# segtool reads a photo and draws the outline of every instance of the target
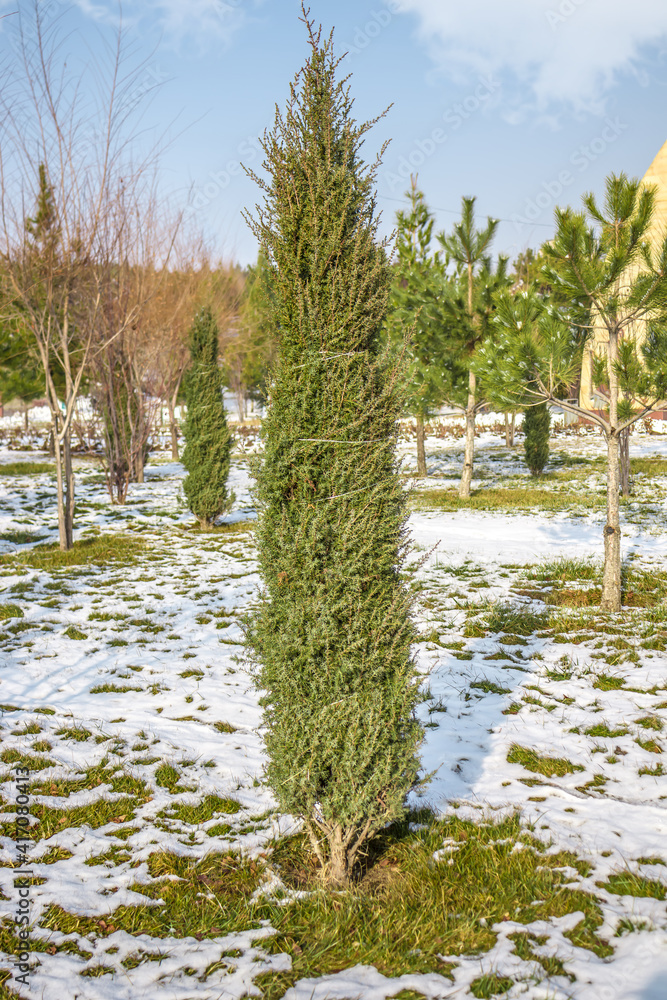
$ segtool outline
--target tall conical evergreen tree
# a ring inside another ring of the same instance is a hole
[[[551,420],[547,402],[539,402],[527,407],[524,413],[524,420],[523,425],[525,437],[524,442],[525,457],[528,468],[533,476],[539,475],[543,470],[548,460],[549,454],[549,441]]]
[[[361,846],[386,823],[403,814],[406,793],[417,781],[422,730],[413,712],[419,699],[418,679],[409,649],[416,633],[410,618],[411,599],[401,575],[406,551],[406,506],[395,455],[402,374],[389,364],[380,346],[389,282],[385,245],[378,242],[374,190],[375,168],[360,160],[360,144],[373,123],[357,124],[352,117],[352,101],[345,80],[338,80],[331,36],[323,41],[302,8],[311,47],[310,58],[293,83],[285,114],[277,110],[274,127],[262,139],[269,181],[258,180],[266,199],[251,222],[269,265],[280,351],[269,387],[269,405],[264,427],[265,452],[255,468],[259,521],[256,535],[265,590],[248,632],[249,649],[258,665],[257,680],[264,694],[268,778],[282,809],[301,817],[328,884],[346,884]]]
[[[216,518],[228,510],[235,498],[227,491],[227,480],[230,466],[231,436],[227,423],[223,397],[223,379],[218,363],[218,329],[210,309],[204,307],[196,317],[190,332],[191,367],[186,376],[185,390],[187,413],[184,428],[186,444],[182,459],[188,474],[184,482],[184,489],[190,509],[205,531],[212,526]]]

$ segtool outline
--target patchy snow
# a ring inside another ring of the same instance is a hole
[[[109,918],[119,906],[151,903],[133,887],[152,882],[147,861],[158,849],[197,859],[213,851],[238,850],[257,858],[274,838],[296,829],[293,819],[277,814],[271,793],[262,783],[261,709],[243,654],[242,616],[256,597],[259,581],[249,528],[254,517],[246,460],[235,459],[230,484],[238,499],[227,530],[199,536],[182,501],[182,466],[158,459],[148,467],[145,484],[132,486],[126,507],[111,507],[100,473],[91,463],[78,462],[76,538],[96,538],[99,531],[135,538],[142,557],[132,565],[75,566],[54,571],[0,567],[0,605],[18,605],[23,616],[5,620],[0,660],[1,739],[6,778],[10,778],[12,751],[38,756],[48,764],[30,776],[42,786],[76,778],[107,759],[110,770],[98,786],[59,797],[42,790],[31,801],[69,809],[92,802],[122,803],[126,796],[113,789],[113,768],[142,782],[148,791],[129,816],[120,812],[98,827],[64,825],[29,851],[30,871],[44,883],[30,887],[32,936],[58,947],[69,939],[74,950],[32,953],[29,997],[44,1000],[205,1000],[261,995],[256,976],[290,969],[290,956],[269,954],[261,944],[275,932],[268,925],[201,941],[125,933],[59,935],[40,924],[49,905],[57,904],[84,917]],[[484,955],[455,957],[454,981],[434,974],[387,977],[362,964],[319,979],[302,979],[284,993],[287,1000],[391,997],[405,988],[430,997],[469,997],[472,980],[489,971],[516,981],[506,996],[545,1000],[663,1000],[667,978],[667,912],[664,900],[615,894],[599,884],[623,869],[667,885],[667,778],[660,773],[661,754],[636,741],[662,746],[660,730],[648,731],[638,719],[667,720],[667,654],[625,634],[615,663],[598,653],[595,636],[576,644],[563,637],[462,636],[472,600],[540,607],[533,598],[512,593],[517,578],[505,568],[565,555],[600,559],[602,514],[588,502],[604,488],[603,468],[594,467],[580,483],[577,512],[490,513],[416,511],[409,522],[417,551],[428,555],[418,574],[430,604],[419,612],[423,639],[415,649],[431,698],[419,708],[428,727],[422,765],[436,776],[412,803],[480,820],[517,809],[554,853],[568,849],[592,865],[589,876],[576,876],[576,886],[598,896],[614,955],[604,960],[565,937],[582,914],[530,923],[530,933],[548,939],[534,951],[561,959],[572,979],[546,977],[541,965],[519,959],[509,935],[528,928],[509,920],[495,926],[496,945]],[[56,539],[53,479],[45,475],[0,477],[0,553],[21,552],[34,543],[12,541],[14,532],[33,532],[42,542]],[[652,484],[638,478],[635,497],[624,509],[624,553],[666,565],[666,477]],[[478,440],[477,486],[527,479],[520,457],[486,430]],[[455,486],[460,468],[461,442],[434,437],[427,440],[429,477],[418,490]],[[514,744],[569,762],[573,769],[558,777],[537,777],[506,758]],[[207,794],[233,800],[235,811],[219,811],[197,825],[168,815],[178,805],[196,805]],[[5,835],[0,840],[0,883],[5,917],[13,920],[15,844]],[[590,459],[604,454],[599,435],[557,438],[552,448]],[[643,433],[632,438],[632,454],[667,457],[667,439]],[[173,763],[181,783],[176,791],[157,782],[156,769]],[[4,786],[2,822],[13,819],[12,782]],[[0,454],[0,463],[48,458],[14,451]],[[85,864],[117,847],[131,859]],[[401,447],[409,473],[414,445],[406,441]],[[41,862],[57,846],[73,856]],[[434,859],[446,865],[452,846],[445,843]],[[110,970],[105,976],[81,976],[101,963]],[[594,684],[611,674],[623,687]],[[137,954],[161,959],[122,965]],[[602,723],[613,736],[586,734]],[[0,967],[13,968],[13,956],[0,954]],[[620,934],[621,921],[635,930]]]

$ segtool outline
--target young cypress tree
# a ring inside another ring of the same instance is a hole
[[[233,502],[234,496],[227,491],[227,483],[230,464],[231,436],[227,423],[223,398],[223,379],[218,363],[218,329],[210,309],[204,307],[197,316],[190,331],[191,366],[186,377],[185,391],[187,412],[184,428],[186,444],[182,459],[188,474],[184,482],[184,489],[190,509],[198,520],[202,530],[209,530],[217,517],[226,512]]]
[[[524,420],[523,425],[525,437],[524,446],[526,463],[532,475],[537,476],[542,472],[548,460],[549,454],[549,442],[551,418],[547,403],[543,401],[527,407],[524,413]]]
[[[378,243],[374,183],[377,165],[364,165],[358,150],[372,123],[355,123],[347,80],[338,81],[331,35],[324,41],[301,7],[312,51],[292,86],[289,101],[263,139],[268,182],[255,177],[266,197],[249,223],[260,240],[270,271],[280,350],[269,387],[269,404],[263,431],[266,450],[254,469],[259,515],[257,538],[264,593],[248,629],[248,648],[258,667],[257,681],[264,694],[268,778],[282,809],[301,817],[328,884],[346,885],[361,846],[387,823],[403,814],[406,794],[417,782],[422,731],[413,711],[419,699],[418,679],[409,648],[416,634],[410,617],[411,599],[401,575],[406,553],[406,507],[395,456],[402,373],[391,367],[380,345],[389,281],[385,244]]]

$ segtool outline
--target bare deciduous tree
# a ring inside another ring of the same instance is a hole
[[[58,23],[46,21],[36,0],[28,14],[19,13],[14,59],[6,66],[0,96],[0,250],[8,313],[18,315],[31,333],[44,372],[56,461],[59,539],[63,551],[73,545],[74,481],[71,452],[72,420],[96,338],[104,298],[99,254],[102,247],[107,257],[115,243],[110,227],[120,193],[134,187],[150,164],[128,167],[132,117],[138,102],[137,78],[142,67],[126,72],[122,31],[119,25],[106,73],[103,66],[75,78],[69,70]],[[112,339],[123,333],[123,326],[109,334]]]

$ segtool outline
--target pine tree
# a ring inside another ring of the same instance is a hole
[[[184,482],[184,489],[190,509],[198,520],[203,530],[208,530],[219,516],[229,509],[235,497],[226,489],[230,465],[231,436],[227,423],[223,397],[223,379],[218,363],[218,329],[210,309],[204,307],[196,318],[190,332],[191,367],[186,376],[185,392],[187,409],[184,431],[186,445],[182,460],[188,474]]]
[[[483,402],[480,398],[474,361],[474,354],[484,342],[489,327],[487,322],[493,310],[493,293],[507,283],[506,272],[507,258],[500,257],[494,274],[488,253],[499,222],[488,217],[484,230],[478,230],[475,226],[474,197],[463,197],[461,221],[455,225],[451,235],[439,234],[437,238],[450,259],[458,266],[457,282],[465,288],[464,299],[451,297],[451,314],[457,328],[463,332],[462,355],[452,369],[460,367],[462,359],[467,371],[467,389],[465,401],[466,422],[463,469],[459,489],[459,496],[467,499],[470,495],[474,458],[475,417]],[[460,385],[453,385],[454,397],[462,391]]]
[[[607,517],[603,530],[604,554],[601,607],[614,613],[622,609],[621,534],[619,503],[619,442],[622,434],[667,399],[667,236],[651,230],[655,222],[655,189],[643,186],[639,180],[613,174],[607,177],[604,207],[600,208],[592,194],[584,195],[585,214],[556,208],[556,235],[543,249],[548,264],[543,275],[568,303],[566,309],[554,309],[533,293],[499,296],[496,321],[500,335],[478,355],[477,370],[494,382],[497,395],[524,404],[527,396],[535,402],[546,401],[598,425],[607,443]],[[592,378],[593,389],[607,404],[606,411],[588,410],[578,403],[584,345],[594,331],[593,316],[605,327],[607,338],[603,356],[594,358]]]
[[[523,427],[525,436],[524,445],[526,463],[530,472],[534,476],[541,474],[548,460],[549,454],[549,442],[551,418],[547,403],[543,401],[529,406],[525,409]]]
[[[324,41],[302,8],[312,52],[292,85],[290,99],[262,140],[269,181],[258,179],[266,198],[249,222],[259,239],[269,265],[279,344],[264,427],[265,451],[254,470],[259,517],[257,541],[265,593],[249,624],[248,649],[258,666],[257,683],[264,692],[267,776],[282,809],[300,817],[328,884],[347,884],[360,848],[380,829],[403,813],[406,793],[417,783],[422,730],[413,712],[419,700],[418,679],[409,648],[416,635],[410,617],[411,599],[401,575],[406,553],[406,506],[395,454],[402,377],[380,348],[389,278],[385,244],[376,242],[378,225],[373,188],[377,165],[366,166],[359,155],[362,139],[373,123],[358,124],[352,117],[352,100],[345,80],[339,82],[331,35]]]
[[[405,341],[408,336],[405,396],[405,410],[417,419],[417,476],[427,476],[424,442],[424,423],[443,402],[444,390],[442,366],[444,327],[438,306],[445,274],[438,255],[429,253],[434,219],[413,176],[410,189],[406,194],[410,202],[410,210],[397,212],[396,264],[393,269],[386,326],[389,339],[396,351],[405,350]]]

